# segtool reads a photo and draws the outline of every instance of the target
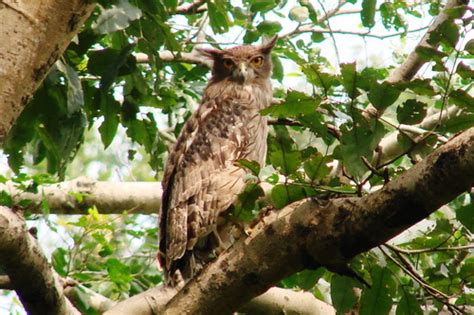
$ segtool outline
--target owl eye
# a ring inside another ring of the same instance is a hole
[[[224,66],[228,69],[233,68],[234,66],[234,62],[230,59],[224,59],[223,62]]]
[[[259,56],[251,60],[251,64],[255,67],[259,68],[260,67],[263,65],[264,61],[263,57]]]

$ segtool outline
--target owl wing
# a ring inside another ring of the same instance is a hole
[[[179,266],[179,261],[187,250],[192,250],[198,239],[212,231],[212,227],[215,226],[218,215],[230,206],[244,187],[243,177],[246,172],[234,163],[247,155],[249,137],[246,125],[251,118],[245,110],[246,104],[240,99],[236,100],[230,97],[220,97],[216,99],[205,99],[199,108],[185,124],[181,133],[168,159],[162,183],[163,187],[163,194],[160,218],[160,263],[169,278]]]

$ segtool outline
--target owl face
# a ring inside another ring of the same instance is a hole
[[[204,55],[213,59],[213,80],[219,80],[227,79],[240,84],[246,84],[261,79],[265,80],[270,78],[272,69],[271,57],[270,53],[276,42],[277,37],[275,37],[264,45],[258,46],[245,45],[223,50],[208,48],[203,48],[197,49]]]

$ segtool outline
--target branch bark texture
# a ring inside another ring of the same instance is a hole
[[[86,177],[82,177],[71,181],[62,182],[57,184],[39,186],[37,193],[24,192],[20,190],[12,183],[0,184],[0,191],[7,191],[13,198],[14,203],[18,204],[23,200],[29,200],[31,201],[26,209],[33,213],[41,213],[41,205],[44,199],[47,203],[51,213],[60,214],[85,214],[87,209],[95,205],[100,212],[105,214],[116,213],[121,213],[126,211],[144,214],[156,214],[160,206],[162,189],[160,182],[102,182],[94,181]]]
[[[282,278],[306,268],[314,268],[323,265],[334,271],[344,270],[347,263],[354,256],[385,242],[419,221],[474,185],[474,128],[471,128],[438,149],[421,162],[378,191],[361,198],[341,198],[323,202],[313,199],[307,199],[294,203],[267,217],[256,227],[248,237],[239,241],[220,256],[174,296],[168,304],[163,314],[229,314],[254,297],[261,294]]]
[[[63,52],[73,37],[90,14],[95,6],[90,1],[80,0],[71,0],[16,1],[4,0],[1,3],[0,16],[0,58],[0,144],[3,142],[8,132],[31,97],[48,72],[51,66]]]
[[[308,292],[299,292],[288,289],[273,287],[261,295],[253,299],[238,310],[246,314],[259,315],[278,315],[283,314],[306,315],[332,315],[336,314],[335,309],[330,305],[318,299],[312,294]],[[149,315],[153,315],[163,311],[169,300],[177,293],[177,289],[163,286],[158,286],[137,295],[120,303],[105,313],[103,315],[126,315],[130,314]]]
[[[0,206],[0,264],[9,277],[11,288],[15,290],[29,315],[73,315],[80,314],[65,297],[63,293],[62,288],[57,278],[52,271],[50,265],[38,246],[36,240],[30,235],[23,219],[19,214],[6,207]]]

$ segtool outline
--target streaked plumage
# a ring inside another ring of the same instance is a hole
[[[195,275],[197,264],[194,260],[206,261],[205,256],[209,256],[209,248],[206,244],[212,232],[216,230],[218,219],[233,203],[245,185],[244,180],[245,170],[236,165],[236,161],[241,159],[254,160],[263,165],[265,161],[267,130],[266,118],[259,115],[259,110],[271,105],[272,93],[270,78],[272,68],[270,54],[277,38],[262,46],[240,46],[225,50],[209,49],[200,49],[201,53],[214,60],[213,75],[206,88],[200,106],[185,124],[175,145],[170,152],[162,181],[163,189],[162,207],[160,213],[160,252],[158,256],[168,282],[173,284],[176,277],[187,280]]]

